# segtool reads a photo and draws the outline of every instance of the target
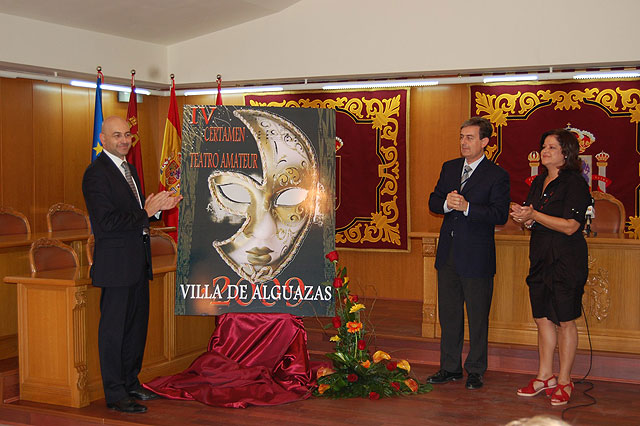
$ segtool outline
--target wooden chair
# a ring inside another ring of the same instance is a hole
[[[88,261],[88,265],[89,263],[90,267],[93,263],[93,258],[95,243],[95,238],[94,234],[90,234],[87,241],[86,249],[86,253]]]
[[[79,263],[78,256],[71,246],[67,245],[56,239],[44,238],[40,238],[32,243],[29,252],[29,260],[32,273],[50,270],[73,268],[77,267]]]
[[[152,256],[172,255],[177,253],[177,246],[174,240],[166,233],[162,231],[151,228],[150,231],[150,238],[151,250]]]
[[[31,230],[29,222],[25,215],[9,207],[4,207],[0,206],[0,235],[30,234]]]
[[[591,194],[594,201],[595,217],[592,222],[591,227],[592,232],[596,232],[599,234],[618,234],[621,238],[624,234],[625,218],[626,218],[624,206],[620,201],[610,194],[594,190]]]
[[[49,208],[46,218],[49,232],[68,230],[90,230],[90,221],[88,215],[83,211],[69,204],[61,203],[56,203]]]

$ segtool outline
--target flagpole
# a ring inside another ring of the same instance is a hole
[[[102,128],[103,119],[102,104],[102,96],[101,85],[104,80],[101,66],[96,66],[97,74],[95,98],[94,120],[91,156],[92,163],[102,151],[102,147],[99,136]]]

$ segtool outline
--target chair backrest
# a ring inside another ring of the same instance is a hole
[[[91,265],[93,264],[93,258],[95,243],[95,239],[94,234],[90,234],[87,241],[86,249],[86,253],[88,261],[88,264]]]
[[[150,236],[151,252],[152,256],[171,255],[177,253],[177,246],[174,240],[166,233],[162,231],[151,228],[150,231]]]
[[[591,230],[600,233],[619,234],[621,237],[624,233],[625,219],[626,218],[624,206],[620,201],[610,194],[594,190],[591,194],[594,201],[595,217],[592,222],[591,226]]]
[[[77,255],[73,248],[56,239],[44,238],[40,238],[32,243],[29,253],[29,259],[32,273],[50,270],[72,268],[77,267],[79,263]]]
[[[83,211],[69,204],[61,203],[56,203],[49,208],[46,219],[47,219],[48,232],[68,230],[90,230],[90,221],[88,215]]]
[[[25,215],[9,207],[4,207],[0,206],[0,235],[5,235],[28,234],[31,232],[29,221]]]

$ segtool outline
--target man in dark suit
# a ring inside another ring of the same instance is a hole
[[[101,315],[98,334],[100,364],[106,403],[109,408],[125,412],[146,412],[146,406],[137,403],[135,399],[145,400],[154,399],[158,396],[142,387],[137,377],[141,367],[146,340],[149,308],[149,291],[148,282],[152,277],[150,245],[149,240],[149,218],[159,211],[175,207],[181,198],[172,196],[166,191],[143,198],[136,169],[124,160],[131,146],[131,135],[127,122],[121,118],[113,116],[104,120],[100,136],[103,152],[87,168],[83,177],[82,188],[95,239],[94,260],[91,270],[93,285],[102,288],[100,304]]]
[[[460,131],[460,149],[462,157],[444,163],[436,186],[429,199],[429,207],[432,212],[445,215],[441,227],[435,265],[438,275],[438,305],[441,336],[440,370],[428,378],[428,383],[437,384],[462,379],[462,352],[464,332],[464,305],[466,305],[469,328],[470,348],[464,367],[468,374],[466,385],[467,389],[477,389],[483,386],[483,375],[487,368],[488,321],[493,289],[493,279],[496,271],[494,227],[505,223],[508,217],[510,197],[510,186],[507,172],[484,157],[484,150],[492,133],[492,125],[488,120],[478,117],[474,117],[462,124]]]

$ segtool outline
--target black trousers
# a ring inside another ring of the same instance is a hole
[[[105,399],[107,403],[112,403],[128,396],[128,392],[140,386],[138,375],[141,369],[147,333],[149,312],[149,287],[147,278],[133,286],[125,287],[103,287],[100,302],[101,315],[99,325],[98,338],[100,363]]]
[[[440,368],[453,373],[462,373],[462,352],[464,336],[464,305],[466,305],[469,329],[470,349],[464,364],[465,370],[469,373],[483,374],[487,370],[488,330],[488,322],[493,289],[493,276],[473,278],[462,277],[456,272],[453,256],[451,249],[446,264],[438,269],[438,294],[439,316],[441,331]]]

